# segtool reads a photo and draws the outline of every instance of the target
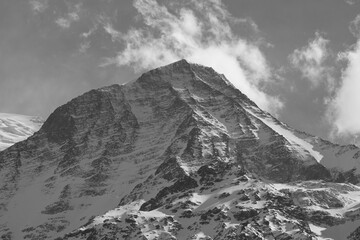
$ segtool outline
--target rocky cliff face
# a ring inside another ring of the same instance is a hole
[[[182,61],[147,72],[137,80],[124,85],[115,85],[88,92],[55,110],[46,121],[40,130],[28,139],[15,145],[0,153],[0,236],[4,239],[250,239],[289,239],[292,235],[296,239],[312,239],[317,237],[319,228],[344,224],[349,220],[357,220],[358,187],[349,183],[329,183],[334,181],[358,183],[360,149],[354,146],[338,146],[307,134],[295,131],[260,109],[250,100],[213,69]]]

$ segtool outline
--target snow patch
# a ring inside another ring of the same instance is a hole
[[[17,142],[24,140],[39,130],[43,123],[43,120],[39,117],[28,116],[16,114],[0,113],[0,151],[4,150]]]
[[[276,123],[272,117],[268,116],[264,117],[257,114],[248,109],[248,112],[259,119],[260,120],[265,124],[281,135],[291,143],[295,145],[297,150],[303,157],[305,161],[309,153],[312,156],[319,162],[322,160],[323,156],[319,151],[314,150],[314,146],[302,139],[298,137],[292,132],[285,127],[287,126],[285,126],[280,123]]]

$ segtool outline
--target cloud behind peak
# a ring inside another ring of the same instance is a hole
[[[224,74],[238,88],[263,108],[274,113],[281,108],[282,102],[278,99],[265,93],[260,86],[271,82],[271,69],[258,43],[250,41],[245,37],[235,33],[232,29],[238,24],[249,23],[250,28],[255,28],[253,32],[258,32],[257,26],[253,22],[232,17],[220,0],[203,1],[167,1],[162,4],[155,0],[136,0],[133,5],[137,10],[142,23],[140,27],[131,29],[125,33],[118,33],[119,41],[125,47],[118,54],[116,58],[108,58],[104,65],[115,63],[121,66],[133,66],[136,71],[142,71],[170,63],[180,59],[185,58],[193,62],[213,67],[217,71]],[[108,32],[113,35],[114,31]]]

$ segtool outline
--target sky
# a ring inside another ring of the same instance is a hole
[[[89,90],[116,83],[121,84],[137,78],[145,71],[185,58],[189,61],[213,67],[217,71],[224,74],[232,83],[261,107],[292,127],[338,143],[360,144],[360,0],[176,0],[9,0],[0,0],[0,112],[40,116],[45,118],[59,106]]]

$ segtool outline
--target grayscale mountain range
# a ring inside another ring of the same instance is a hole
[[[19,142],[0,152],[0,237],[5,240],[27,239],[31,240],[48,239],[104,239],[271,239],[360,239],[360,189],[357,185],[360,181],[360,149],[353,145],[338,145],[292,128],[261,109],[222,75],[207,67],[181,60],[172,64],[149,71],[136,80],[123,85],[114,85],[90,91],[57,108],[44,123],[41,128],[26,140]]]

